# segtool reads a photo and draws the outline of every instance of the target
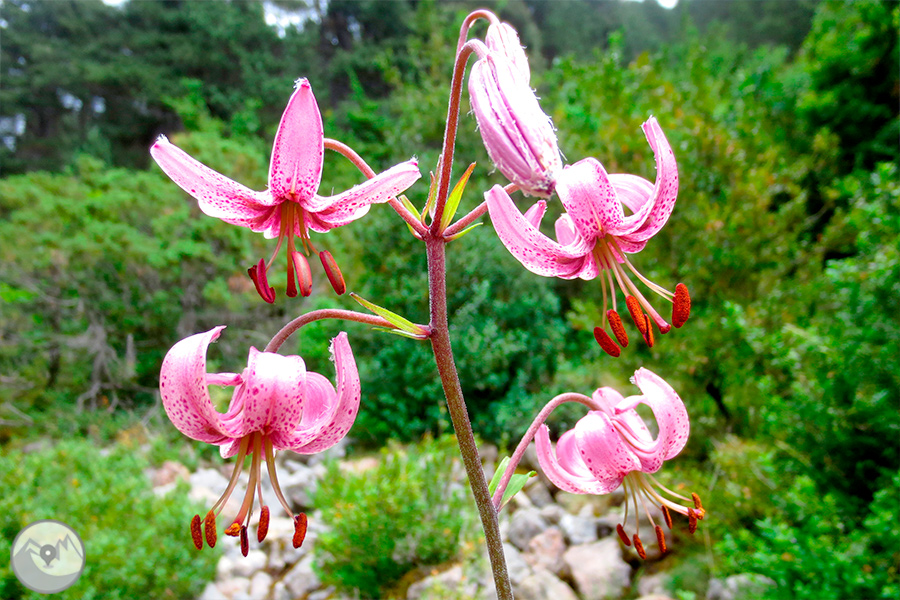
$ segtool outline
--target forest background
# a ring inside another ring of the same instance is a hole
[[[223,323],[229,327],[210,360],[214,369],[231,370],[299,312],[354,303],[335,297],[321,276],[311,298],[264,304],[245,271],[268,248],[262,237],[207,217],[150,161],[148,147],[162,132],[201,161],[256,190],[264,188],[271,140],[295,78],[309,77],[323,113],[327,135],[351,144],[378,170],[417,155],[425,173],[435,164],[442,137],[453,50],[461,18],[472,8],[489,7],[518,29],[531,58],[536,89],[570,160],[594,155],[610,170],[654,177],[654,162],[639,125],[656,115],[675,151],[682,183],[673,217],[638,259],[646,275],[668,287],[686,281],[695,301],[690,323],[648,347],[631,348],[616,361],[602,353],[590,335],[601,306],[596,284],[533,277],[502,247],[488,224],[449,248],[450,319],[463,386],[477,434],[505,450],[516,443],[538,408],[555,394],[612,385],[628,394],[628,376],[641,365],[660,373],[681,393],[693,418],[691,441],[665,477],[699,490],[712,517],[698,538],[681,540],[666,561],[681,598],[702,597],[709,577],[753,571],[774,579],[783,598],[896,598],[900,593],[897,499],[900,495],[900,182],[898,178],[898,3],[871,1],[683,0],[671,11],[648,2],[511,0],[498,2],[368,1],[294,2],[44,1],[4,0],[1,5],[0,166],[0,488],[0,557],[20,528],[37,517],[75,522],[118,568],[92,575],[92,586],[128,597],[191,597],[213,576],[214,556],[193,554],[186,536],[187,497],[154,498],[142,470],[172,458],[193,467],[219,458],[178,434],[163,415],[156,386],[162,356],[178,339]],[[347,324],[363,381],[363,406],[350,436],[361,451],[451,430],[428,347]],[[340,259],[350,289],[417,322],[427,321],[424,253],[389,209],[376,206],[364,221],[328,234],[329,249]],[[463,113],[456,172],[477,161],[462,207],[475,207],[481,192],[502,179],[492,170],[471,116]],[[312,369],[328,374],[327,341],[337,333],[333,325],[311,325],[302,332],[302,354]],[[323,188],[345,189],[360,179],[348,162],[328,154]],[[17,598],[26,592],[0,564],[0,597]],[[572,426],[581,413],[558,410],[551,421],[556,431]],[[407,195],[421,206],[428,185],[420,182]]]

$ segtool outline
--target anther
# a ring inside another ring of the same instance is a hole
[[[192,518],[190,527],[191,531],[191,536],[195,546],[199,550],[201,550],[203,546],[203,540],[201,530],[201,520],[199,515],[196,515]]]
[[[700,496],[696,493],[692,493],[692,498],[694,505],[695,509],[702,513],[705,512],[701,503]]]
[[[294,517],[294,523],[295,529],[292,542],[294,548],[300,548],[305,538],[307,530],[307,518],[306,514],[301,512],[300,514]]]
[[[268,285],[266,270],[266,266],[264,260],[260,259],[259,263],[249,268],[248,273],[254,283],[257,291],[261,298],[268,303],[274,303],[275,299],[275,292],[273,288]]]
[[[643,546],[638,534],[634,534],[633,538],[634,544],[635,549],[641,559],[646,559],[646,553]]]
[[[249,548],[249,543],[247,531],[247,526],[241,526],[240,531],[240,540],[241,552],[244,557],[248,556]]]
[[[674,327],[679,328],[686,323],[690,315],[691,301],[689,293],[686,285],[682,283],[678,283],[675,289],[675,293],[673,301],[672,320]]]
[[[653,331],[652,324],[648,315],[643,314],[644,322],[644,328],[641,332],[644,339],[648,346],[652,348],[654,344],[654,336]]]
[[[660,525],[656,525],[655,530],[660,551],[664,554],[667,552],[667,548],[664,533]]]
[[[216,516],[214,511],[210,510],[207,514],[204,520],[204,528],[206,541],[210,548],[214,547],[217,541],[216,520]]]
[[[698,524],[697,515],[693,508],[688,508],[689,528],[689,533],[694,534],[697,528],[697,522]]]
[[[240,535],[242,525],[238,522],[233,522],[229,527],[225,529],[224,533],[229,536],[236,537]]]
[[[646,338],[646,327],[647,329],[646,319],[640,307],[639,302],[636,297],[630,295],[626,297],[626,305],[633,320],[640,333]]]
[[[336,294],[343,295],[346,290],[346,285],[341,272],[333,256],[327,251],[323,251],[318,254],[326,274]]]
[[[267,534],[270,520],[270,511],[268,506],[263,506],[262,505],[257,533],[257,538],[259,543],[263,542]]]
[[[628,337],[623,325],[621,318],[616,311],[611,309],[607,311],[607,317],[611,329],[617,341],[623,348],[628,346]]]
[[[661,505],[662,512],[666,523],[668,528],[671,530],[673,526],[673,523],[671,515],[668,509],[665,505]]]
[[[312,289],[312,276],[309,264],[305,256],[301,252],[294,252],[290,253],[290,257],[294,271],[296,272],[300,294],[304,297],[310,296]]]
[[[623,543],[627,546],[631,546],[631,542],[626,534],[622,525],[617,523],[616,530],[618,535]]]
[[[620,349],[605,331],[600,327],[595,327],[594,332],[594,336],[597,342],[606,353],[613,357],[620,357]]]

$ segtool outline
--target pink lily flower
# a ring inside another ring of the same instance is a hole
[[[624,484],[626,493],[626,511],[623,522],[627,520],[630,501],[634,505],[635,531],[638,527],[638,502],[642,505],[655,530],[661,551],[666,552],[665,538],[661,526],[657,525],[647,509],[646,501],[659,506],[668,527],[672,528],[671,510],[689,518],[689,531],[693,534],[699,520],[704,519],[705,513],[697,493],[689,499],[663,486],[649,474],[658,471],[664,462],[678,455],[687,442],[690,427],[688,415],[680,397],[662,378],[642,367],[635,374],[631,381],[641,389],[642,395],[625,398],[614,389],[606,387],[596,390],[592,398],[601,410],[592,410],[559,438],[554,452],[547,425],[541,425],[535,437],[538,460],[543,471],[554,485],[567,492],[579,494],[607,494]],[[638,404],[645,404],[652,410],[658,425],[659,432],[655,440],[635,408]],[[641,557],[645,557],[642,543],[636,532],[633,537],[635,548]],[[625,545],[632,545],[621,523],[616,530]],[[687,507],[678,500],[693,504]]]
[[[295,524],[294,548],[301,546],[306,531],[307,519],[305,514],[294,515],[279,486],[275,469],[274,450],[289,450],[301,454],[312,454],[328,449],[344,437],[353,423],[358,411],[361,393],[359,376],[346,333],[341,333],[332,341],[331,350],[337,373],[337,389],[322,375],[306,370],[303,358],[259,351],[251,347],[247,366],[242,373],[206,373],[206,354],[209,344],[218,338],[225,326],[219,326],[209,331],[191,336],[175,344],[166,355],[161,369],[160,392],[167,415],[178,430],[190,438],[219,446],[222,457],[237,456],[232,476],[226,490],[204,519],[205,538],[210,548],[216,544],[216,518],[221,512],[237,484],[246,456],[252,456],[248,487],[238,515],[224,533],[240,537],[242,553],[246,556],[248,551],[247,529],[253,509],[254,498],[258,496],[261,508],[257,538],[260,543],[265,538],[269,522],[269,508],[263,504],[260,474],[262,460],[266,462],[270,480],[276,496]],[[235,386],[228,410],[223,414],[216,411],[210,399],[208,385]],[[200,515],[195,515],[191,524],[192,539],[199,550],[203,544]]]
[[[655,310],[630,278],[628,270],[647,287],[673,303],[673,326],[680,327],[686,322],[690,311],[690,299],[686,285],[679,283],[673,293],[650,281],[636,270],[626,255],[639,252],[666,223],[674,207],[678,188],[678,174],[674,154],[655,118],[651,118],[642,126],[656,159],[657,175],[655,184],[635,175],[625,174],[609,174],[598,160],[589,157],[566,167],[556,176],[555,189],[566,211],[555,223],[557,242],[540,233],[539,227],[546,208],[544,200],[536,202],[523,216],[503,188],[496,186],[485,194],[490,214],[498,235],[509,251],[529,270],[539,275],[572,279],[577,277],[588,280],[600,275],[605,318],[620,345],[627,346],[628,338],[617,311],[614,278],[625,296],[629,313],[648,345],[653,346],[652,320],[663,334],[672,328]],[[601,325],[595,331],[595,337],[603,349],[612,356],[619,356],[620,350]],[[607,311],[607,282],[613,307]],[[625,215],[625,206],[631,214]]]
[[[311,292],[310,268],[304,255],[296,250],[295,237],[299,237],[307,254],[316,251],[310,240],[309,230],[323,233],[354,221],[367,213],[371,204],[386,202],[412,185],[420,176],[416,160],[411,160],[397,165],[365,182],[334,196],[317,195],[323,171],[324,139],[321,115],[309,83],[306,79],[300,79],[283,115],[275,137],[269,172],[268,190],[254,191],[205,166],[161,136],[150,150],[152,156],[167,175],[181,188],[195,198],[204,213],[230,223],[264,233],[265,237],[279,239],[276,248],[268,262],[261,261],[248,270],[261,297],[269,303],[274,302],[275,292],[268,284],[267,272],[283,243],[287,242],[287,296],[297,296],[297,280],[304,297]],[[343,279],[330,253],[321,251],[320,258],[337,294],[343,293]]]

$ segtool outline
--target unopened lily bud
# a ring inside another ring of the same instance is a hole
[[[506,23],[493,23],[488,28],[485,40],[486,45],[490,50],[498,52],[504,55],[515,65],[522,75],[526,84],[530,83],[530,70],[527,57],[521,44],[516,30],[510,25]]]
[[[492,162],[507,178],[526,194],[541,197],[549,197],[554,189],[556,173],[563,168],[556,136],[549,117],[542,111],[535,95],[517,63],[503,52],[490,51],[473,66],[469,81],[470,100],[484,143]]]

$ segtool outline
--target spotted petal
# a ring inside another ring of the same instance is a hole
[[[485,196],[492,221],[499,238],[513,256],[521,262],[526,269],[539,275],[559,277],[565,279],[581,278],[590,279],[597,276],[597,268],[592,256],[593,244],[587,242],[580,236],[567,245],[559,244],[541,233],[517,208],[505,190],[499,186],[494,186]],[[532,214],[528,217],[532,219],[537,215]]]
[[[324,136],[321,115],[308,80],[302,79],[297,82],[296,88],[282,116],[274,142],[269,174],[269,190],[272,196],[280,201],[290,200],[298,202],[309,210],[305,203],[313,198],[319,187],[322,175],[324,154]]]
[[[591,411],[577,422],[574,430],[578,447],[587,466],[596,477],[601,480],[609,478],[613,474],[621,481],[627,473],[640,469],[640,462],[631,449],[623,440],[613,424],[609,416],[599,411]]]
[[[251,347],[243,384],[234,394],[243,394],[240,430],[240,437],[255,432],[263,432],[282,431],[288,433],[294,431],[301,419],[304,403],[304,393],[307,381],[307,374],[304,361],[298,356],[284,356],[279,354],[259,351]]]
[[[609,234],[615,234],[622,226],[625,219],[623,207],[609,181],[608,175],[602,164],[594,158],[587,158],[564,168],[557,178],[556,185],[556,192],[579,233],[587,240],[592,242],[599,237]]]
[[[560,489],[571,493],[586,494],[603,494],[608,493],[617,488],[622,481],[615,473],[601,480],[596,478],[587,467],[577,451],[573,431],[566,432],[560,439],[555,453],[549,438],[549,430],[546,425],[541,425],[535,437],[537,456],[541,469],[551,482]]]

